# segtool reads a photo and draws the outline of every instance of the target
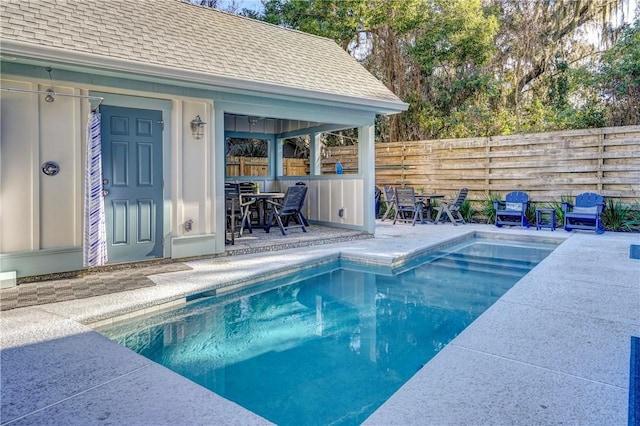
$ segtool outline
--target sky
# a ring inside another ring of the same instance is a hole
[[[235,0],[235,3],[240,11],[244,8],[253,10],[258,11],[263,11],[263,6],[261,0]],[[220,8],[224,10],[227,9],[228,5],[233,4],[234,0],[220,0]]]

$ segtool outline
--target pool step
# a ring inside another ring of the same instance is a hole
[[[511,259],[499,258],[490,258],[478,256],[462,256],[454,254],[440,258],[428,265],[434,268],[443,268],[466,269],[473,272],[487,273],[492,275],[513,276],[522,276],[530,271],[536,264],[536,262],[522,261],[515,261]]]

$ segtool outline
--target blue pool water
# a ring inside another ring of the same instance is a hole
[[[415,259],[394,270],[335,261],[308,271],[265,283],[225,296],[196,299],[182,308],[99,330],[107,336],[279,425],[354,425],[362,422],[439,351],[556,247],[553,243],[529,243],[475,238]]]

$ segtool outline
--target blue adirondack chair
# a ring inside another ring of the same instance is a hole
[[[527,193],[519,191],[515,191],[507,194],[504,202],[500,201],[494,201],[494,208],[496,212],[495,225],[500,228],[504,225],[517,225],[528,228],[530,225],[526,217],[526,213],[529,203],[529,197]]]
[[[564,215],[564,230],[569,231],[575,229],[592,230],[599,234],[605,233],[605,229],[602,224],[600,216],[605,206],[604,199],[601,195],[594,193],[582,193],[576,197],[575,204],[567,202],[562,202],[562,208]]]

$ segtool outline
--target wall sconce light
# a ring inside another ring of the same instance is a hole
[[[254,116],[250,116],[248,117],[248,121],[252,126],[258,123],[259,117]]]
[[[204,127],[206,123],[202,121],[199,115],[197,115],[195,119],[190,122],[190,125],[193,137],[196,139],[200,139],[203,137],[204,133]]]

